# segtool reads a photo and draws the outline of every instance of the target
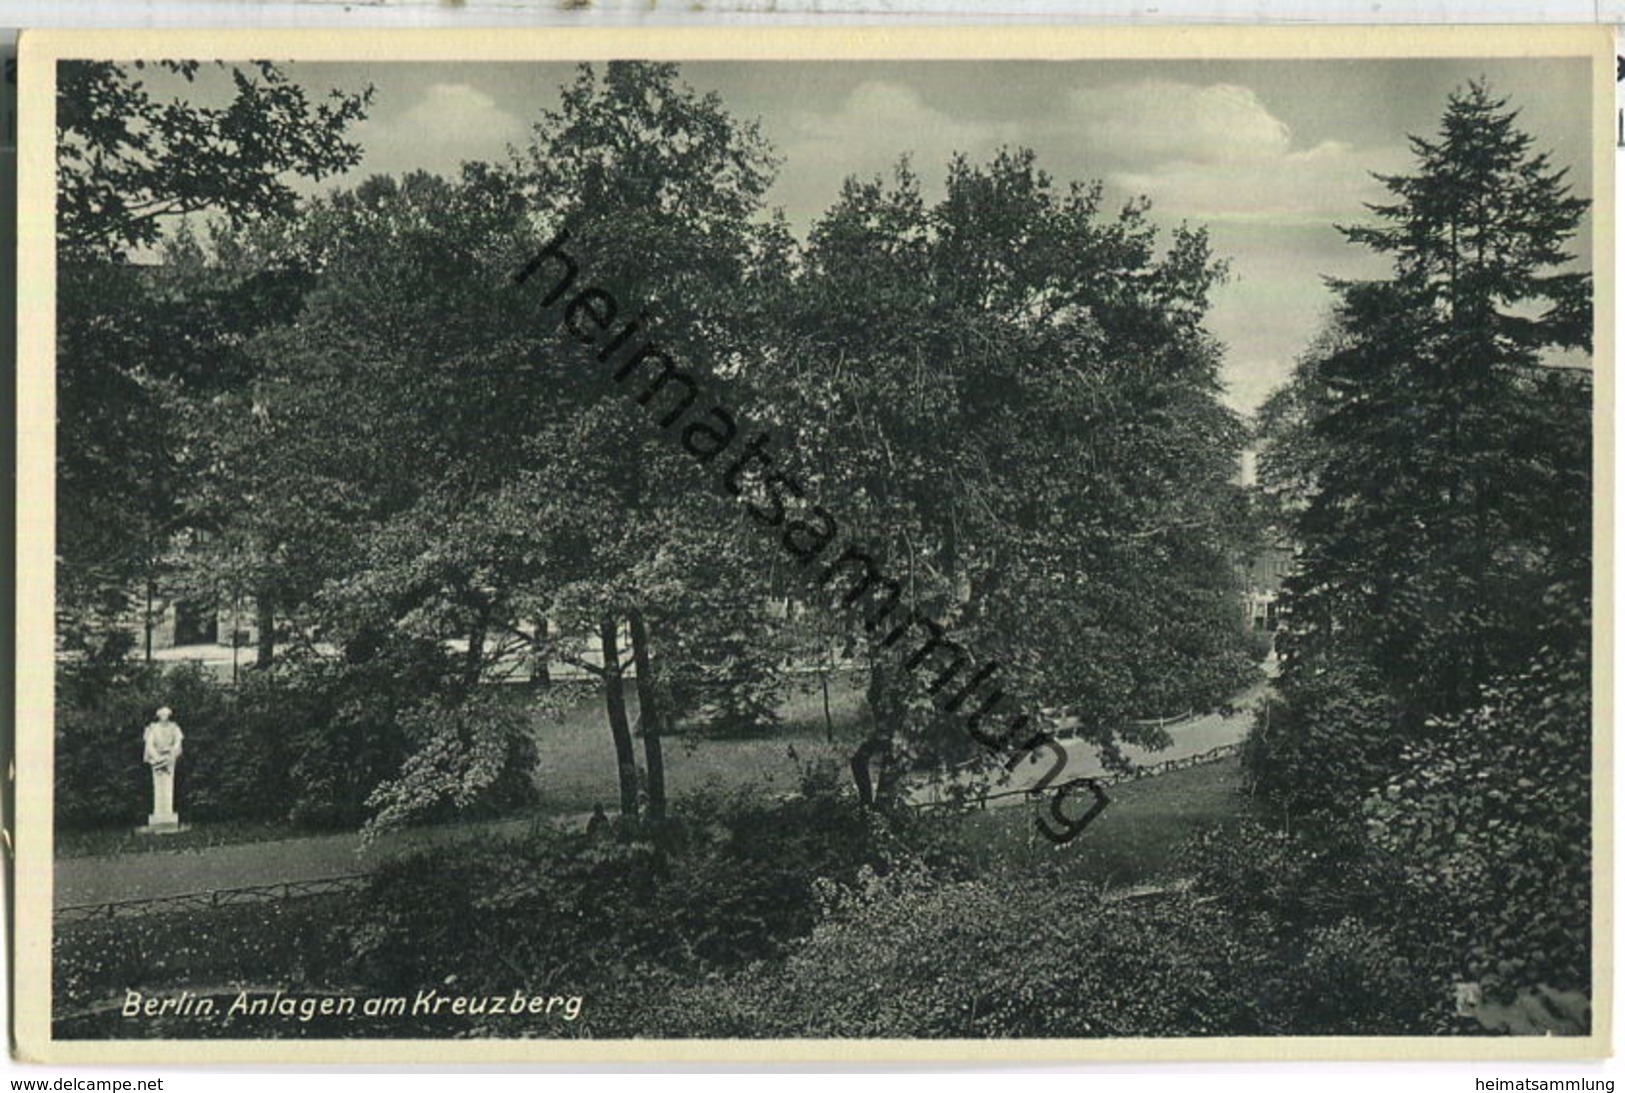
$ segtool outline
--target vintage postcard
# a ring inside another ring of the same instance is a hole
[[[59,1061],[948,1060],[1597,1057],[1611,1052],[1608,616],[1613,336],[1613,40],[1604,28],[958,30],[395,33],[23,33],[20,50],[20,392],[16,1028],[20,1056]]]

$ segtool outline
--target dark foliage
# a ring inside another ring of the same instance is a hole
[[[204,108],[181,100],[157,101],[138,74],[146,66],[72,60],[60,63],[57,74],[58,236],[63,253],[78,256],[120,255],[129,248],[157,242],[163,218],[203,210],[220,210],[235,218],[291,211],[297,195],[283,176],[289,174],[317,180],[353,167],[361,159],[361,146],[344,138],[350,126],[365,117],[372,90],[351,94],[334,91],[325,100],[312,103],[304,89],[267,60],[230,69],[234,97],[228,105]],[[154,65],[191,83],[202,66],[194,60]]]
[[[823,885],[821,922],[783,958],[693,983],[674,982],[620,1034],[720,1037],[918,1037],[922,1038],[1467,1034],[1478,1030],[1452,1017],[1449,981],[1428,975],[1423,944],[1359,917],[1381,889],[1374,868],[1332,864],[1298,841],[1250,825],[1232,834],[1214,834],[1190,849],[1194,888],[1174,886],[1131,899],[1051,876],[953,880],[914,869],[885,876],[864,872],[853,886]]]
[[[1592,851],[1591,740],[1588,664],[1574,649],[1547,652],[1525,672],[1485,688],[1479,707],[1439,728],[1436,738],[1407,750],[1397,774],[1364,804],[1370,839],[1419,900],[1427,900],[1457,959],[1456,971],[1503,999],[1536,987],[1591,992]]]
[[[790,941],[811,931],[816,918],[815,888],[832,878],[849,882],[865,869],[888,872],[921,854],[942,861],[926,830],[893,826],[847,799],[815,788],[803,796],[775,803],[736,798],[687,798],[676,816],[651,831],[626,822],[596,837],[539,829],[528,838],[426,850],[386,864],[359,898],[352,935],[356,978],[379,990],[404,989],[455,977],[462,990],[511,989],[514,983],[544,983],[594,997],[594,1021],[615,1023],[662,977],[691,977],[782,955]]]
[[[345,914],[344,896],[325,896],[185,912],[156,913],[59,926],[53,935],[52,998],[57,1037],[103,1039],[111,1035],[163,1035],[198,1036],[215,1022],[184,1022],[184,1029],[133,1021],[97,1010],[123,1000],[126,986],[152,993],[227,987],[238,983],[274,983],[290,991],[341,986],[334,973],[343,967],[342,936],[333,926]],[[115,1021],[116,1033],[102,1022]]]
[[[151,797],[147,769],[141,760],[141,732],[159,706],[171,706],[186,736],[177,784],[177,807],[184,818],[199,820],[284,820],[306,828],[356,828],[369,817],[368,798],[379,786],[402,775],[404,763],[424,748],[426,718],[445,717],[447,700],[431,697],[445,689],[446,658],[442,651],[423,643],[389,642],[356,663],[317,658],[287,660],[273,673],[246,672],[237,687],[222,686],[207,669],[91,662],[62,669],[56,711],[56,824],[62,830],[139,822]],[[479,704],[454,720],[465,734],[496,726],[497,750],[476,749],[484,765],[465,793],[420,803],[409,819],[445,818],[453,813],[480,815],[524,805],[531,799],[535,746],[512,718]]]
[[[371,90],[314,100],[275,65],[264,61],[230,69],[232,97],[221,106],[157,98],[140,75],[145,65],[66,60],[57,71],[58,413],[58,604],[66,647],[94,656],[117,655],[125,641],[121,629],[143,591],[149,600],[166,571],[174,534],[186,526],[185,483],[199,471],[196,408],[244,377],[242,343],[258,329],[289,319],[303,295],[299,277],[279,267],[236,278],[185,260],[186,233],[166,240],[165,269],[131,263],[132,251],[159,246],[166,224],[190,212],[217,212],[237,223],[292,212],[298,202],[288,176],[320,179],[352,167],[362,152],[344,135],[365,114]],[[152,67],[193,82],[200,64],[164,61]]]
[[[1373,207],[1376,223],[1344,230],[1349,239],[1394,259],[1388,280],[1340,284],[1336,328],[1306,355],[1290,388],[1269,406],[1267,470],[1304,550],[1284,592],[1282,703],[1268,708],[1247,744],[1247,765],[1267,798],[1329,860],[1387,860],[1387,900],[1358,910],[1337,938],[1344,957],[1389,935],[1399,952],[1426,938],[1433,979],[1475,981],[1505,997],[1522,988],[1588,989],[1590,958],[1590,678],[1592,531],[1592,385],[1576,355],[1590,349],[1591,277],[1565,268],[1587,205],[1485,86],[1477,83],[1450,98],[1436,139],[1413,138],[1417,172],[1384,179],[1394,202]],[[1346,890],[1336,876],[1315,881],[1327,894]]]
[[[1276,741],[1297,733],[1306,756],[1313,735],[1336,736],[1370,760],[1358,788],[1370,790],[1394,769],[1402,745],[1427,738],[1429,718],[1459,716],[1491,679],[1526,666],[1547,641],[1552,612],[1589,611],[1591,475],[1589,374],[1550,366],[1550,353],[1589,347],[1589,276],[1563,270],[1586,206],[1514,122],[1516,114],[1479,84],[1451,98],[1437,140],[1413,139],[1418,172],[1384,179],[1396,202],[1374,208],[1378,223],[1344,230],[1351,240],[1394,258],[1390,280],[1339,284],[1338,328],[1299,369],[1296,411],[1278,399],[1279,472],[1310,492],[1293,529],[1303,547],[1298,571],[1286,587],[1283,686],[1289,714],[1274,725]],[[1366,712],[1342,724],[1347,708],[1321,709],[1333,690]],[[1305,785],[1318,779],[1312,767],[1285,780]]]

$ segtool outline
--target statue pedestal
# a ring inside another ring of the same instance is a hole
[[[153,770],[154,809],[149,815],[147,824],[136,829],[139,834],[174,834],[184,829],[173,806],[174,771],[172,767],[155,766]]]
[[[177,815],[171,814],[167,817],[162,817],[155,815],[149,816],[148,824],[135,828],[136,833],[147,835],[157,835],[176,834],[189,830],[188,826],[180,823]]]

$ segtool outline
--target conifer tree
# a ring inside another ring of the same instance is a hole
[[[1380,177],[1394,200],[1370,206],[1375,223],[1341,229],[1350,241],[1393,257],[1392,275],[1383,281],[1338,282],[1337,334],[1315,361],[1315,392],[1306,400],[1314,451],[1320,453],[1312,497],[1297,523],[1303,550],[1298,576],[1287,587],[1282,690],[1290,708],[1260,752],[1265,782],[1302,806],[1353,800],[1391,773],[1405,743],[1425,737],[1430,723],[1468,711],[1489,681],[1523,670],[1542,649],[1583,645],[1589,618],[1590,524],[1590,376],[1572,358],[1590,348],[1590,276],[1573,269],[1570,247],[1589,205],[1516,122],[1518,114],[1480,82],[1451,97],[1436,138],[1412,138],[1415,173]]]

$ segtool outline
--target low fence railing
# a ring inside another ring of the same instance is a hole
[[[1107,787],[1131,782],[1221,761],[1239,755],[1241,743],[1227,743],[1190,756],[1178,757],[1128,771],[1067,779],[1069,783],[1093,782]],[[919,808],[945,807],[986,808],[988,802],[1017,797],[1034,797],[1031,789],[1012,789],[997,792],[977,793],[973,791],[950,799],[912,802],[912,807]],[[1052,790],[1053,786],[1045,785],[1046,792]]]
[[[69,905],[55,908],[53,914],[58,923],[107,920],[168,910],[205,910],[293,898],[352,892],[360,888],[370,874],[356,873],[308,880],[280,882],[264,885],[217,889],[199,892],[88,904]]]
[[[358,891],[370,874],[354,873],[330,877],[89,904],[67,905],[53,909],[54,918],[60,923],[101,921],[165,910],[205,910],[294,898]],[[1237,755],[1241,745],[1230,742],[1190,756],[1173,758],[1126,772],[1104,774],[1074,781],[1092,781],[1103,786],[1113,786],[1220,761]],[[1011,798],[1034,796],[1027,788],[985,793],[969,793],[952,799],[912,802],[912,808],[951,807],[986,808],[990,802]]]
[[[1137,780],[1215,762],[1238,755],[1242,746],[1238,741],[1224,744],[1194,755],[1169,759],[1125,774],[1108,776],[1100,780],[1106,784]]]

